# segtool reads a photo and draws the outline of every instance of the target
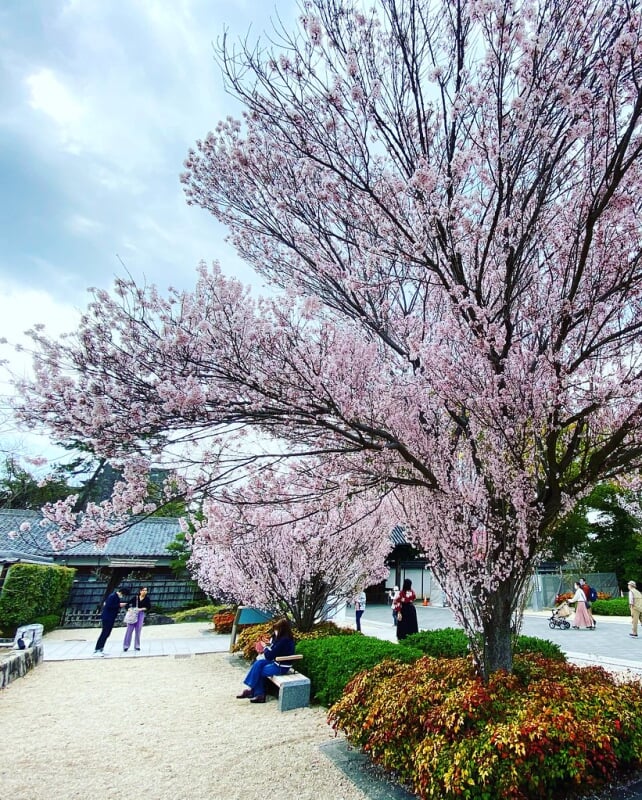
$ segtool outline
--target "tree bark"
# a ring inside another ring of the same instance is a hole
[[[512,673],[512,636],[513,598],[512,582],[503,582],[492,597],[489,606],[489,615],[483,620],[483,634],[484,638],[482,671],[485,681],[494,672],[498,670],[505,670]]]

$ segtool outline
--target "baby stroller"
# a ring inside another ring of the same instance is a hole
[[[572,613],[567,601],[563,601],[557,608],[553,608],[549,622],[549,628],[570,629],[570,624],[568,618]]]

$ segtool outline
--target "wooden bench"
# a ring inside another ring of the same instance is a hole
[[[285,674],[268,676],[268,680],[276,687],[278,700],[278,711],[286,711],[309,706],[310,698],[310,681],[308,677],[294,671],[291,663],[301,660],[304,656],[295,654],[291,656],[276,657],[275,661],[282,666],[290,665],[290,671]]]

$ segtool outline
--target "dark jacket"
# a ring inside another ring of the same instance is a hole
[[[284,637],[279,639],[273,639],[268,646],[266,646],[263,652],[266,660],[273,661],[278,657],[289,656],[295,654],[295,644],[293,639],[289,637]]]
[[[143,609],[147,611],[151,610],[151,603],[150,598],[148,593],[143,599],[140,598],[138,593],[128,599],[127,608],[133,607]]]
[[[123,602],[118,593],[114,590],[106,599],[103,605],[101,616],[101,620],[107,622],[114,622],[120,610],[120,603]]]

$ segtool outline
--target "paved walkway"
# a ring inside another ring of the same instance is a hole
[[[610,669],[642,675],[642,628],[638,639],[630,638],[630,618],[597,617],[596,630],[571,630],[549,629],[548,622],[550,611],[525,613],[522,634],[550,640],[560,646],[570,661],[581,665],[598,664]],[[228,652],[230,635],[215,634],[210,623],[201,622],[169,625],[148,625],[143,628],[140,653],[131,648],[126,654],[122,649],[124,627],[115,628],[105,647],[106,656],[112,658],[130,658],[191,655],[206,653]],[[44,637],[44,661],[57,661],[96,658],[93,654],[99,629],[62,629],[51,632]],[[364,634],[391,641],[397,640],[389,606],[369,605],[362,619],[362,629]],[[417,606],[419,629],[435,629],[456,626],[450,608]],[[340,624],[354,626],[354,614],[349,608],[344,618],[336,620]]]
[[[565,630],[549,628],[550,611],[525,612],[521,634],[549,640],[559,645],[570,661],[581,665],[596,664],[618,671],[628,671],[642,675],[642,625],[640,631],[640,637],[636,639],[630,637],[631,626],[630,617],[596,617],[597,625],[594,630]],[[368,606],[362,619],[363,633],[392,641],[397,641],[390,608],[385,606]],[[448,627],[460,627],[455,623],[451,610],[447,608],[417,605],[419,630],[430,630]],[[345,624],[353,625],[354,615],[349,609]]]
[[[132,645],[128,652],[123,652],[122,645],[125,628],[120,626],[114,629],[104,649],[104,657],[130,659],[134,658],[170,656],[176,657],[201,654],[225,652],[229,651],[230,636],[214,633],[212,625],[204,622],[161,625],[147,625],[142,630],[140,651],[136,651]],[[58,661],[101,658],[94,655],[94,647],[101,629],[60,629],[46,634],[44,638],[44,661]]]

